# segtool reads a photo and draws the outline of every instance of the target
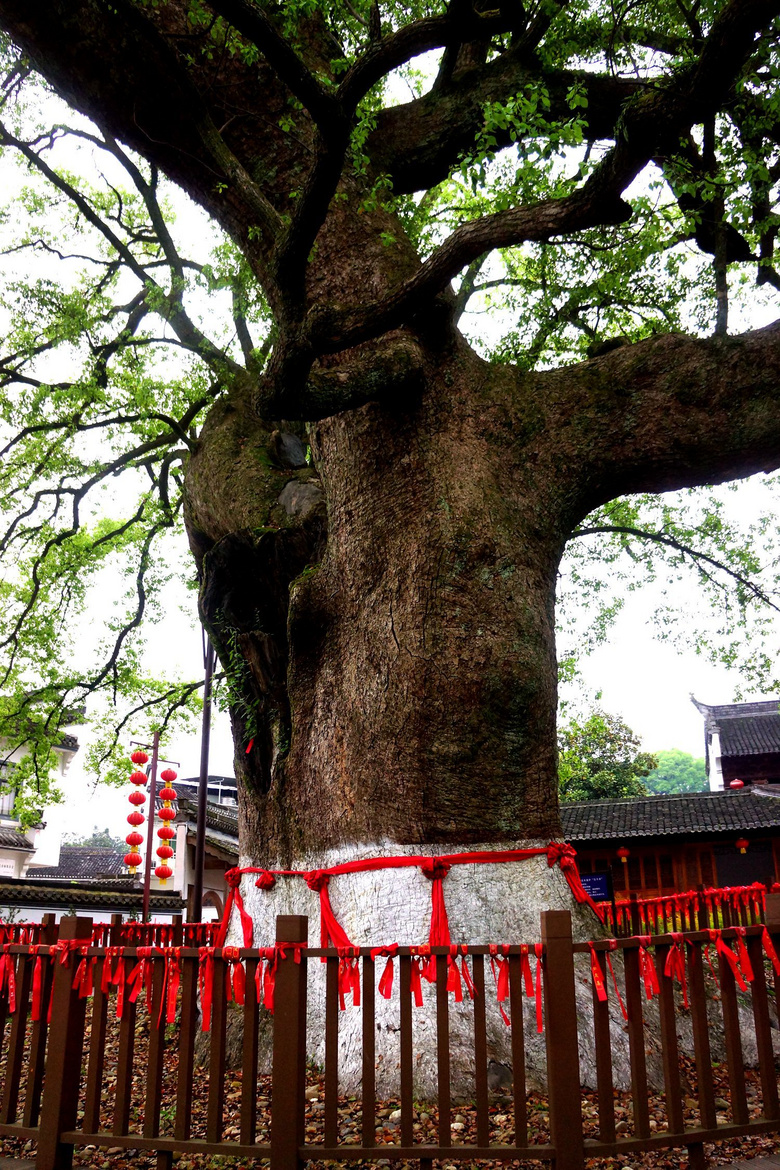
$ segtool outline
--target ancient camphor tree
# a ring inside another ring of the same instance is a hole
[[[559,561],[572,533],[610,532],[627,541],[649,536],[683,557],[691,552],[663,526],[649,535],[623,496],[716,483],[780,466],[780,326],[728,336],[728,272],[773,289],[780,108],[777,91],[777,2],[746,0],[628,4],[455,0],[417,4],[232,0],[0,0],[0,24],[10,38],[3,141],[76,206],[78,224],[100,234],[106,253],[87,308],[74,294],[71,328],[90,338],[84,375],[67,383],[29,372],[36,344],[48,348],[52,334],[29,337],[3,363],[5,394],[34,394],[40,430],[11,419],[38,453],[25,466],[61,476],[35,506],[69,509],[40,521],[56,564],[79,534],[93,561],[111,541],[149,539],[182,512],[200,580],[202,614],[230,676],[246,853],[267,863],[333,847],[545,840],[558,834],[554,601]],[[25,133],[12,111],[31,68],[94,127],[74,130],[123,166],[136,202],[91,194],[45,159],[59,131]],[[146,466],[152,486],[124,525],[82,536],[68,455],[89,425],[106,427],[115,446],[93,477]],[[184,189],[229,236],[223,274],[186,261],[174,243],[158,194],[159,172]],[[162,392],[148,373],[142,402],[130,374],[160,332],[161,317],[169,340],[193,357],[189,372]],[[188,283],[197,273],[233,296],[235,339],[215,338],[187,307]],[[470,305],[511,308],[510,328],[502,332],[487,312],[471,343],[461,328]],[[729,567],[725,556],[699,562],[756,594],[747,563]],[[122,647],[95,686],[121,683]],[[685,334],[711,313],[717,329],[708,339]],[[264,345],[252,333],[252,315],[271,321]],[[6,641],[16,646],[30,602]]]

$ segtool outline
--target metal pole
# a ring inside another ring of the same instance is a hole
[[[210,741],[212,676],[216,658],[215,652],[206,636],[204,651],[205,678],[204,683],[200,772],[198,793],[193,894],[190,916],[191,921],[199,923],[202,919],[203,880],[205,853],[206,812],[208,787],[209,749]]]
[[[150,791],[146,856],[145,861],[142,918],[143,923],[149,921],[150,886],[151,878],[151,862],[154,839],[154,827],[156,807],[157,771],[160,733],[156,731],[153,736],[152,757],[150,779]]]

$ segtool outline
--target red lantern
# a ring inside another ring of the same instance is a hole
[[[161,864],[155,868],[155,876],[160,880],[160,884],[164,885],[169,877],[171,877],[173,872],[169,866],[165,864]]]
[[[160,819],[166,821],[173,820],[176,815],[174,808],[162,806],[158,811],[158,815]]]
[[[173,769],[167,768],[161,772],[160,777],[164,782],[169,783],[173,781],[177,778],[177,773]]]
[[[134,829],[126,836],[126,841],[131,850],[124,856],[124,864],[128,867],[130,875],[134,875],[142,860],[137,847],[143,843],[143,836],[135,830],[144,823],[145,817],[136,807],[127,817],[127,821]],[[144,772],[140,771],[138,766],[147,762],[148,756],[141,749],[131,753],[131,761],[136,767],[129,777],[130,781],[136,786],[129,794],[128,799],[131,805],[138,806],[145,804],[146,796],[140,786],[146,784],[146,776]]]
[[[166,823],[159,828],[157,832],[158,837],[164,840],[171,840],[175,837],[176,833],[172,826]]]
[[[744,782],[740,779],[735,778],[730,782],[729,787],[730,789],[737,790],[744,788]]]
[[[741,854],[745,854],[747,849],[749,845],[749,841],[745,838],[739,838],[735,843],[738,849]]]
[[[174,856],[174,851],[169,845],[161,845],[156,849],[157,856],[165,861]]]
[[[621,846],[617,851],[617,855],[620,859],[623,864],[627,864],[627,861],[630,855],[630,851],[626,846]]]
[[[160,799],[165,802],[171,802],[177,799],[177,792],[171,787],[167,786],[162,788],[159,794]]]

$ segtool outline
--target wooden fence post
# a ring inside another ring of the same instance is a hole
[[[638,895],[634,892],[629,892],[629,907],[631,927],[632,934],[636,936],[642,933],[641,920],[638,904]]]
[[[62,1131],[73,1129],[75,1125],[79,1092],[87,999],[79,997],[78,992],[72,988],[75,966],[73,958],[63,965],[58,955],[54,961],[51,1019],[36,1163],[36,1170],[68,1170],[72,1163],[73,1147],[59,1141]],[[67,916],[60,920],[59,941],[82,940],[89,944],[92,934],[92,919]]]
[[[295,963],[292,951],[277,962],[274,998],[271,1147],[271,1170],[299,1170],[302,1164],[298,1148],[304,1144],[305,1126],[306,1012],[307,1000],[307,971],[305,948],[300,963]],[[305,944],[308,939],[308,920],[307,916],[285,915],[276,918],[276,943]]]
[[[765,923],[767,930],[770,934],[780,934],[780,894],[776,893],[768,893],[766,896],[766,904]]]
[[[571,916],[569,911],[546,910],[541,915],[542,940],[545,945],[544,976],[544,1004],[548,1086],[551,1137],[555,1150],[555,1170],[583,1170],[584,1157],[580,1077]]]

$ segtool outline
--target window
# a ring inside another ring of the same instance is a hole
[[[15,787],[10,790],[3,791],[12,782],[14,767],[12,763],[0,764],[0,816],[12,817],[16,794]]]
[[[672,857],[668,855],[660,855],[659,860],[660,887],[663,889],[673,889],[675,884],[674,877],[674,870]]]
[[[714,885],[714,874],[713,859],[711,851],[707,850],[702,850],[700,854],[701,874],[702,883],[706,886],[710,886]]]
[[[632,891],[641,891],[643,887],[641,863],[641,859],[636,857],[629,857],[627,864],[629,889]]]

